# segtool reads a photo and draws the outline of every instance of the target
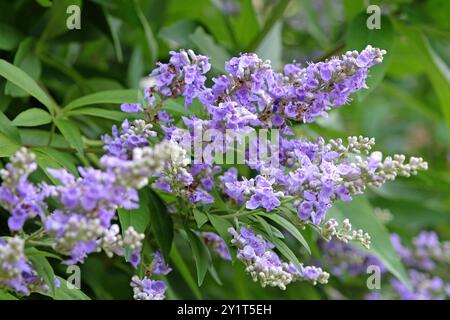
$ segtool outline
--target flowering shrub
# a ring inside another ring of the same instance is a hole
[[[285,65],[282,72],[274,72],[269,61],[262,60],[255,54],[242,54],[225,62],[226,73],[207,79],[210,64],[207,57],[195,54],[192,50],[171,52],[168,63],[159,63],[150,75],[155,84],[145,89],[142,101],[122,104],[121,111],[129,113],[130,119],[103,136],[104,152],[98,162],[98,168],[83,166],[71,172],[66,168],[43,167],[52,182],[30,177],[37,168],[35,153],[25,148],[18,150],[1,172],[0,204],[9,213],[8,227],[11,234],[0,241],[0,289],[22,296],[34,292],[47,293],[61,285],[51,269],[42,274],[42,267],[30,260],[30,250],[59,257],[65,265],[83,264],[90,254],[102,251],[109,257],[122,256],[137,270],[131,281],[134,298],[140,300],[164,300],[167,287],[165,280],[173,269],[166,262],[170,258],[174,232],[189,241],[197,267],[198,285],[202,283],[208,270],[214,277],[218,276],[212,264],[211,252],[216,252],[223,260],[240,259],[251,278],[262,285],[283,288],[296,281],[307,281],[314,285],[326,285],[329,278],[343,272],[340,267],[306,266],[284,241],[284,233],[289,233],[309,253],[312,243],[304,238],[301,230],[313,230],[324,239],[323,250],[331,259],[333,251],[364,257],[348,248],[348,242],[358,242],[369,250],[372,236],[360,229],[354,231],[348,218],[341,224],[327,214],[337,201],[349,202],[368,187],[378,187],[398,176],[408,177],[428,168],[422,158],[397,155],[384,157],[380,151],[373,151],[374,139],[360,136],[326,141],[320,137],[313,141],[293,137],[294,126],[299,123],[307,124],[327,115],[332,108],[346,104],[353,92],[366,87],[365,82],[371,67],[382,62],[385,51],[369,46],[360,52],[352,51],[319,63]],[[435,235],[422,234],[416,241],[417,250],[413,253],[393,242],[403,260],[432,268],[433,262],[424,252],[438,258]],[[242,166],[252,169],[252,173],[245,175],[234,165],[223,171],[221,156],[236,151],[234,140],[253,132],[258,132],[242,150]],[[195,103],[201,107],[200,114],[180,117],[166,109],[169,102],[181,99],[188,109]],[[260,133],[270,131],[276,137],[266,141]],[[394,280],[396,289],[403,285],[398,280]],[[414,273],[414,280],[422,277]]]

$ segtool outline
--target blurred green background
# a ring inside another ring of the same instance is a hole
[[[410,179],[401,179],[367,195],[373,208],[388,209],[393,215],[386,228],[409,239],[423,229],[436,230],[443,239],[450,239],[450,74],[448,65],[450,61],[450,0],[402,0],[380,1],[348,0],[253,0],[77,0],[0,0],[0,57],[14,64],[30,75],[62,105],[80,96],[109,89],[137,88],[143,84],[143,78],[155,67],[155,62],[167,60],[170,49],[190,48],[211,58],[213,74],[222,72],[224,61],[241,52],[255,52],[262,57],[271,60],[274,67],[280,69],[285,63],[318,61],[354,49],[359,50],[370,44],[387,50],[385,61],[371,71],[367,89],[357,94],[349,105],[330,112],[330,116],[313,124],[299,126],[297,132],[307,137],[321,135],[327,138],[343,137],[360,134],[376,138],[378,149],[386,153],[401,153],[421,156],[429,162],[430,170]],[[260,289],[244,272],[242,264],[231,265],[217,261],[216,267],[224,285],[219,285],[208,276],[200,290],[189,288],[186,273],[173,272],[169,277],[169,298],[207,298],[312,299],[335,298],[338,290],[347,298],[358,297],[358,285],[333,278],[330,286],[316,287],[302,283],[293,285],[285,292],[274,289]],[[82,289],[93,297],[103,299],[132,297],[129,281],[132,270],[121,261],[93,255],[82,267]],[[96,140],[120,119],[117,105],[101,106],[111,112],[100,117],[87,111],[72,117],[85,139]],[[0,110],[11,120],[28,108],[41,108],[39,102],[17,87],[1,78],[0,83]],[[52,126],[44,125],[19,129],[24,143],[36,144],[47,139]],[[73,3],[81,7],[81,30],[67,30],[67,7]],[[365,24],[370,15],[365,11],[369,4],[378,5],[381,10],[381,29],[369,30]],[[187,250],[180,250],[180,260],[185,263],[188,273],[195,274],[195,267]],[[8,149],[8,141],[0,134],[0,149]],[[60,135],[55,133],[55,144],[65,145]],[[64,269],[55,269],[64,276]]]

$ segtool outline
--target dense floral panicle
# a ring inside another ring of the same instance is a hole
[[[217,234],[213,232],[204,232],[200,234],[202,239],[208,247],[215,251],[222,259],[226,260],[230,260],[232,259],[229,251],[224,240]]]
[[[138,276],[133,276],[130,284],[133,289],[133,298],[136,300],[163,300],[165,297],[165,292],[167,288],[166,284],[162,281],[154,280],[145,277],[141,280]]]
[[[155,68],[149,76],[155,78],[155,85],[145,92],[151,106],[154,102],[154,92],[163,97],[176,97],[182,95],[185,99],[185,106],[191,105],[193,99],[197,98],[204,88],[204,84],[206,80],[205,74],[210,70],[211,66],[207,57],[201,55],[197,55],[191,50],[180,50],[179,52],[171,51],[169,62],[165,64],[160,62],[157,68]]]
[[[268,212],[279,206],[281,197],[290,196],[294,198],[293,204],[297,211],[300,220],[311,222],[317,225],[323,222],[327,211],[336,200],[350,201],[354,195],[363,193],[367,186],[380,186],[388,180],[393,180],[397,176],[409,176],[427,168],[427,163],[420,158],[411,157],[408,163],[403,155],[383,158],[380,152],[369,153],[374,143],[374,139],[359,137],[349,137],[347,146],[343,144],[342,140],[332,140],[327,144],[321,137],[314,142],[280,138],[280,166],[274,166],[269,162],[263,162],[249,163],[251,168],[256,170],[260,173],[255,178],[238,180],[237,171],[232,169],[226,172],[221,179],[224,193],[239,203],[245,202],[248,209],[264,208]]]
[[[225,69],[228,75],[223,75],[213,78],[214,85],[210,88],[206,88],[198,95],[201,101],[206,107],[212,119],[212,127],[236,128],[240,129],[256,125],[279,127],[287,134],[292,133],[285,120],[289,119],[312,123],[319,116],[326,116],[329,109],[345,104],[350,100],[349,96],[356,91],[366,87],[365,82],[369,68],[382,61],[385,51],[369,46],[359,53],[355,51],[349,51],[339,58],[334,57],[324,62],[310,63],[304,68],[298,64],[289,64],[285,66],[283,73],[274,72],[269,61],[263,61],[254,53],[245,53],[231,59],[225,63]]]
[[[399,235],[391,234],[391,242],[397,254],[401,259],[403,264],[407,267],[412,287],[409,288],[399,280],[393,277],[389,279],[391,291],[386,290],[369,294],[365,299],[386,299],[418,300],[443,299],[450,296],[450,282],[446,274],[439,271],[442,267],[447,268],[449,262],[450,252],[449,242],[440,242],[436,233],[424,231],[412,240],[412,247],[406,247],[401,244]],[[363,252],[347,244],[332,239],[330,242],[321,241],[320,246],[323,251],[324,262],[329,266],[335,275],[340,276],[347,274],[356,275],[365,274],[369,265],[375,265],[381,268],[382,273],[387,270],[383,263],[372,255]]]
[[[29,219],[38,215],[42,217],[44,213],[43,209],[45,206],[44,199],[47,195],[46,189],[34,185],[28,181],[28,177],[37,167],[34,154],[23,148],[10,158],[10,162],[4,168],[0,170],[0,175],[2,182],[0,189],[0,205],[10,212],[11,215],[8,220],[8,225],[11,230],[16,231],[21,230],[25,222]]]
[[[131,155],[134,148],[141,148],[149,145],[148,138],[156,136],[156,132],[151,130],[153,126],[143,120],[134,120],[131,124],[127,119],[122,123],[120,131],[114,124],[112,131],[112,136],[108,135],[104,135],[102,138],[105,144],[104,149],[107,153],[109,155],[127,160]]]
[[[76,178],[64,169],[46,169],[52,176],[61,181],[62,184],[55,187],[54,190],[55,195],[63,206],[66,212],[74,212],[97,217],[103,226],[109,227],[112,218],[114,217],[115,211],[118,207],[129,209],[137,208],[138,195],[136,190],[127,186],[120,185],[115,174],[110,171],[104,171],[97,169],[79,167],[80,178]]]
[[[118,225],[107,226],[103,225],[100,219],[87,215],[72,213],[65,213],[60,210],[55,210],[45,221],[45,229],[54,239],[53,247],[55,251],[71,257],[64,262],[69,265],[82,262],[90,253],[99,252],[103,249],[110,258],[114,254],[121,256],[125,255],[125,249],[130,249],[134,258],[129,261],[136,267],[140,260],[140,253],[142,246],[142,242],[144,235],[136,232],[133,227],[129,227],[125,232],[123,238],[120,234]]]
[[[258,235],[252,230],[247,228],[241,227],[239,234],[235,229],[231,228],[228,230],[233,237],[232,244],[238,248],[237,254],[237,258],[243,262],[246,266],[246,271],[250,273],[254,281],[259,281],[262,287],[268,286],[275,287],[285,290],[287,285],[295,281],[302,280],[306,280],[312,282],[313,284],[320,283],[324,284],[328,282],[329,274],[325,272],[320,268],[311,266],[301,266],[298,269],[292,262],[288,263],[282,261],[279,257],[273,250],[273,245],[263,239],[262,235]]]
[[[12,238],[0,238],[0,289],[12,290],[21,294],[27,295],[34,291],[47,291],[48,287],[44,283],[42,278],[38,276],[37,272],[33,269],[32,265],[28,262],[24,253],[24,241],[18,237]]]

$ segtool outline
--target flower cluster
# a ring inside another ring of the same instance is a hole
[[[422,231],[419,235],[412,240],[412,247],[404,247],[400,241],[400,237],[396,234],[391,234],[391,242],[397,254],[400,258],[402,262],[408,269],[412,288],[408,288],[404,283],[397,279],[392,277],[388,279],[390,286],[390,290],[374,291],[367,295],[365,299],[390,299],[417,300],[444,299],[450,296],[450,280],[446,271],[450,260],[450,242],[440,242],[436,233],[431,231]],[[382,272],[386,271],[384,264],[372,255],[363,252],[347,244],[333,240],[329,242],[321,242],[320,246],[324,253],[324,260],[332,269],[334,274],[342,276],[348,274],[355,276],[366,272],[368,266],[373,265],[380,267]]]
[[[135,120],[130,124],[128,120],[126,120],[121,124],[121,130],[119,130],[115,124],[112,128],[112,136],[108,135],[104,135],[102,138],[105,144],[104,149],[109,155],[123,159],[128,159],[133,149],[148,146],[149,143],[148,138],[156,136],[156,132],[151,130],[153,125],[142,120]]]
[[[380,186],[388,180],[393,180],[398,175],[407,177],[427,168],[427,163],[420,158],[411,157],[407,163],[403,155],[397,155],[383,159],[380,152],[369,153],[374,143],[374,139],[359,137],[349,137],[347,145],[343,144],[342,140],[331,140],[327,144],[322,138],[318,138],[316,143],[294,139],[280,139],[280,167],[274,167],[267,163],[254,163],[250,166],[261,173],[254,178],[238,181],[237,170],[231,169],[223,175],[222,180],[224,191],[230,198],[240,203],[245,201],[247,209],[254,209],[261,207],[267,211],[271,211],[280,205],[280,198],[287,196],[295,197],[293,203],[297,210],[299,219],[303,221],[309,221],[317,225],[325,219],[326,212],[336,200],[350,201],[352,195],[363,193],[367,186]]]
[[[153,95],[156,93],[163,97],[176,97],[182,95],[185,99],[185,106],[191,105],[193,99],[197,98],[204,88],[204,84],[206,80],[205,74],[209,71],[211,67],[207,57],[201,55],[197,55],[191,50],[186,51],[182,50],[179,52],[170,51],[171,56],[168,64],[159,63],[158,67],[154,69],[150,76],[155,78],[155,85],[146,91],[146,97],[152,106],[156,97]]]
[[[339,224],[336,219],[330,219],[321,226],[319,227],[321,235],[327,240],[329,241],[334,238],[345,243],[352,241],[360,242],[362,245],[368,249],[370,248],[371,238],[369,234],[365,232],[361,229],[356,230],[352,230],[352,226],[349,219],[344,219],[341,227],[339,227]]]
[[[312,266],[295,266],[293,262],[287,263],[282,261],[276,253],[272,249],[274,248],[273,244],[264,240],[262,236],[257,234],[252,230],[241,226],[239,234],[235,229],[231,228],[228,230],[233,237],[232,244],[238,248],[237,258],[243,262],[246,266],[246,271],[250,273],[254,281],[259,281],[262,287],[270,286],[279,288],[285,290],[287,285],[295,281],[302,280],[306,280],[312,282],[313,284],[320,283],[324,284],[328,282],[329,274],[325,272],[320,268]]]
[[[135,300],[163,300],[165,297],[165,293],[167,289],[166,285],[163,281],[159,280],[154,280],[150,279],[150,275],[166,275],[173,270],[167,265],[159,251],[154,253],[152,262],[149,269],[147,270],[147,274],[142,280],[137,276],[133,276],[132,280],[130,284],[133,289],[133,296]]]
[[[44,200],[47,195],[47,188],[41,188],[34,185],[27,178],[37,167],[34,154],[30,153],[27,149],[23,148],[10,158],[10,161],[5,168],[0,170],[0,175],[2,182],[0,189],[0,205],[9,211],[11,215],[8,220],[8,225],[11,230],[16,231],[21,230],[26,221],[38,215],[43,218],[45,205]]]
[[[1,239],[0,237],[0,289],[13,290],[24,295],[28,295],[32,292],[37,291],[42,291],[44,292],[48,290],[48,286],[44,284],[43,280],[33,268],[26,258],[24,252],[24,241],[18,237]]]

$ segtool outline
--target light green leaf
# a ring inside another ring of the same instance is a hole
[[[79,128],[74,123],[64,119],[58,118],[54,120],[57,127],[61,132],[61,133],[70,145],[74,148],[81,154],[83,154],[83,146],[81,134]]]
[[[75,288],[72,284],[69,283],[64,279],[58,276],[59,277],[55,277],[60,281],[60,286],[56,288],[55,289],[55,293],[56,294],[52,295],[48,293],[40,292],[42,294],[51,297],[55,300],[91,300],[90,298],[79,289]]]
[[[133,103],[137,102],[139,98],[139,90],[135,89],[124,89],[120,90],[109,90],[95,93],[76,99],[72,101],[64,107],[63,111],[66,113],[71,110],[79,108],[84,106],[98,104],[112,104]]]
[[[46,106],[51,113],[54,112],[56,105],[52,100],[39,86],[30,76],[20,69],[6,61],[7,60],[0,59],[0,75],[13,83],[27,92],[34,97],[44,105]]]
[[[256,51],[259,57],[265,60],[267,59],[270,60],[274,69],[277,69],[281,67],[282,51],[283,50],[282,43],[282,21],[276,23],[264,39],[259,46]]]
[[[207,271],[211,263],[211,257],[209,251],[204,243],[199,239],[195,233],[188,229],[186,229],[188,239],[192,252],[196,266],[197,272],[197,282],[198,286],[201,286],[204,280]]]
[[[20,144],[21,140],[20,134],[18,130],[15,126],[6,116],[1,110],[0,112],[0,132],[2,133],[9,138]]]
[[[371,45],[387,51],[386,55],[384,57],[383,62],[373,67],[369,71],[369,75],[366,82],[368,89],[358,91],[357,96],[360,102],[382,81],[389,66],[395,41],[394,30],[393,26],[389,18],[385,16],[381,16],[381,29],[368,29],[366,25],[367,21],[367,14],[364,12],[354,17],[349,26],[347,31],[346,40],[347,50],[363,50],[367,45]]]
[[[14,65],[22,70],[27,73],[30,77],[36,81],[40,78],[41,72],[41,63],[35,53],[34,48],[34,40],[31,38],[27,38],[21,42],[14,58]],[[29,94],[12,83],[8,81],[5,87],[5,94],[15,97],[25,97]]]
[[[50,289],[51,294],[54,295],[55,293],[55,275],[52,267],[45,256],[41,255],[33,255],[28,257],[28,258],[32,264],[37,273],[42,277],[45,283]]]
[[[148,196],[148,201],[147,205],[149,210],[150,217],[151,229],[161,250],[161,252],[166,259],[170,256],[170,252],[172,245],[174,234],[174,229],[173,222],[167,210],[166,206],[159,196],[151,189],[145,190]]]
[[[21,148],[21,145],[20,145],[6,136],[4,134],[0,133],[0,157],[9,157],[12,155]]]
[[[297,257],[292,251],[283,241],[278,238],[272,238],[271,241],[275,246],[280,253],[290,262],[294,263],[298,269],[299,267],[300,269],[301,264]]]
[[[194,44],[198,47],[201,53],[209,57],[211,62],[212,67],[218,71],[225,72],[224,66],[226,61],[231,57],[226,50],[214,41],[211,35],[207,34],[202,27],[198,27],[194,33],[190,35],[190,38]]]
[[[296,227],[288,221],[282,217],[276,214],[273,214],[259,213],[259,215],[267,218],[270,219],[282,227],[287,231],[297,240],[304,246],[309,254],[311,254],[311,250],[307,242]]]
[[[230,252],[232,257],[234,257],[233,251],[234,252],[235,251],[234,247],[231,246],[231,240],[232,236],[231,235],[228,231],[228,229],[233,227],[231,223],[227,220],[221,216],[208,213],[206,213],[210,222],[220,236],[224,241],[227,246],[227,247]]]
[[[18,298],[11,294],[7,292],[0,290],[0,300],[19,300]]]
[[[7,24],[0,23],[0,50],[11,51],[15,49],[19,43],[22,37],[19,31]]]
[[[378,257],[390,272],[410,288],[410,281],[407,273],[405,269],[391,244],[389,232],[379,221],[376,217],[370,204],[363,196],[355,196],[351,202],[337,202],[329,211],[328,215],[342,222],[343,218],[348,218],[352,224],[354,229],[361,229],[370,234],[372,240],[370,252]]]
[[[442,112],[447,124],[447,129],[450,130],[450,109],[448,105],[450,98],[450,70],[448,66],[431,46],[428,39],[417,26],[413,26],[405,25],[398,21],[395,21],[395,27],[402,35],[408,39],[408,43],[410,46],[409,50],[413,50],[418,60],[420,60],[438,98]]]
[[[32,108],[24,111],[17,115],[15,119],[12,122],[15,126],[30,127],[38,126],[50,123],[52,122],[52,117],[49,113],[42,109],[36,108]]]
[[[193,209],[193,214],[197,224],[198,228],[201,228],[208,220],[208,219],[207,215],[196,208]]]
[[[87,108],[82,108],[71,111],[66,113],[67,116],[78,115],[88,115],[101,118],[108,119],[116,121],[122,121],[130,117],[130,114],[115,110],[111,110],[99,108],[91,107],[85,107]]]
[[[75,164],[76,160],[72,155],[59,151],[53,148],[43,146],[45,147],[32,147],[31,150],[35,153],[37,157],[42,157],[42,164],[46,166],[42,168],[46,172],[45,168],[51,163],[55,163],[58,165],[57,167],[66,169],[67,170],[76,176],[78,176],[78,172]]]
[[[177,269],[177,270],[182,276],[194,294],[197,299],[201,300],[202,296],[200,291],[188,267],[181,256],[176,246],[174,245],[172,249],[170,254],[170,258],[173,264]]]
[[[148,192],[145,188],[139,192],[139,197],[140,201],[139,208],[130,210],[120,208],[118,211],[120,222],[122,228],[122,232],[124,232],[131,226],[137,231],[141,233],[145,232],[150,222],[150,218],[149,209],[147,208],[148,198],[147,194]]]

